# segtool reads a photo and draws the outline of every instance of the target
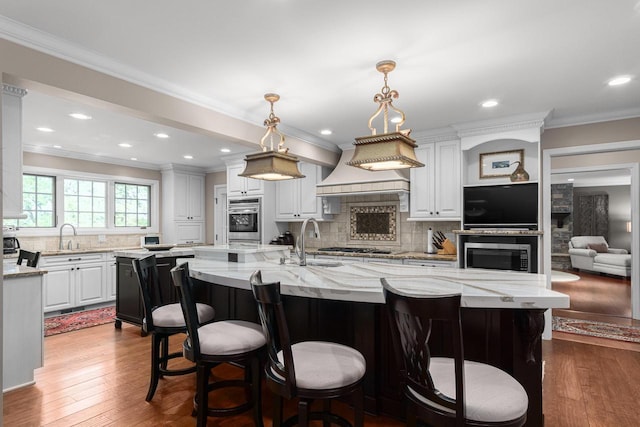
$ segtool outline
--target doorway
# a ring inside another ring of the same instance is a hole
[[[639,163],[615,163],[615,169],[628,169],[630,176],[630,193],[631,215],[630,228],[632,264],[630,281],[631,315],[632,319],[640,319],[640,271],[638,267],[640,246],[638,226],[640,226],[639,201],[640,186]],[[640,141],[607,143],[543,150],[543,200],[547,201],[551,200],[552,172],[552,159],[563,159],[584,155],[601,155],[605,153],[612,153],[638,149]],[[551,289],[552,265],[552,239],[545,233],[543,240],[544,271],[547,276],[547,286]],[[551,203],[545,202],[543,206],[543,220],[544,230],[551,230],[552,217],[551,212]],[[588,168],[583,166],[583,170],[602,170],[611,169],[611,165],[595,165]],[[624,160],[624,152],[621,156]]]
[[[574,266],[574,257],[569,255],[570,239],[575,236],[598,236],[606,241],[610,250],[618,252],[624,251],[631,252],[631,239],[629,226],[631,218],[631,171],[627,168],[620,168],[615,165],[602,165],[597,167],[557,169],[552,169],[551,180],[551,214],[552,220],[550,232],[552,243],[552,272],[551,289],[570,295],[570,308],[566,310],[554,310],[554,315],[570,318],[582,318],[588,313],[595,321],[601,316],[610,316],[631,319],[631,287],[630,276],[623,274],[607,274],[591,270],[585,259],[578,257]]]

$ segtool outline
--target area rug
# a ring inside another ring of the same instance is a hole
[[[77,312],[46,318],[44,320],[44,337],[58,334],[109,323],[114,321],[115,315],[115,306],[110,306],[101,308]]]
[[[614,324],[595,321],[591,321],[575,319],[570,319],[562,317],[554,316],[552,321],[553,325],[553,330],[557,331],[604,338],[630,342],[640,343],[640,327],[636,326]]]

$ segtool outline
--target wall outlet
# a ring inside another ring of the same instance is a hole
[[[99,234],[98,237],[98,242],[101,243],[105,243],[106,241],[106,235],[102,234]]]

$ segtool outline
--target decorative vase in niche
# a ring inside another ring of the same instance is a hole
[[[528,181],[529,179],[529,175],[524,168],[521,162],[520,161],[516,161],[511,164],[512,165],[517,164],[517,166],[510,176],[511,183],[512,182],[521,182]]]

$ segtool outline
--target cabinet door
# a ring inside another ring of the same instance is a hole
[[[188,220],[190,213],[190,206],[189,182],[190,176],[185,174],[178,173],[174,173],[174,189],[173,193],[174,203],[174,220]]]
[[[277,182],[275,186],[276,188],[276,220],[295,220],[298,213],[298,197],[299,187],[298,180],[291,179]]]
[[[107,277],[106,284],[107,300],[111,301],[115,300],[117,291],[117,271],[115,257],[106,262],[106,269]]]
[[[264,193],[264,181],[256,179],[248,178],[244,178],[245,182],[245,195],[260,195]]]
[[[189,175],[189,187],[188,191],[189,197],[188,205],[189,209],[188,215],[190,220],[204,221],[204,214],[205,180],[203,176],[195,175]]]
[[[243,163],[227,166],[227,187],[228,197],[237,196],[245,196],[245,191],[246,179],[243,177],[237,175],[244,170],[244,161]]]
[[[434,180],[437,184],[435,203],[436,213],[437,217],[444,217],[451,218],[460,217],[460,158],[459,145],[457,141],[438,143],[436,146],[436,159],[435,178]]]
[[[434,152],[434,144],[427,144],[418,147],[415,151],[417,159],[426,165],[421,168],[412,168],[410,172],[410,183],[411,187],[410,198],[410,216],[413,218],[427,218],[435,216],[435,208],[434,204],[435,196],[435,192],[434,169],[435,165]]]
[[[72,308],[74,303],[73,274],[72,266],[59,266],[57,267],[46,267],[48,273],[43,276],[44,300],[44,312],[46,312]]]
[[[93,304],[105,301],[105,285],[106,271],[104,262],[96,263],[78,264],[75,268],[75,286],[77,294],[77,305]]]
[[[299,184],[298,195],[299,206],[298,217],[303,218],[307,218],[311,217],[318,218],[322,217],[322,206],[321,199],[316,196],[316,184],[320,181],[321,175],[321,166],[308,163],[300,163],[300,169],[305,178],[296,180]]]
[[[189,221],[189,222],[175,222],[176,232],[176,243],[183,244],[200,243],[204,243],[204,223],[202,222]]]

